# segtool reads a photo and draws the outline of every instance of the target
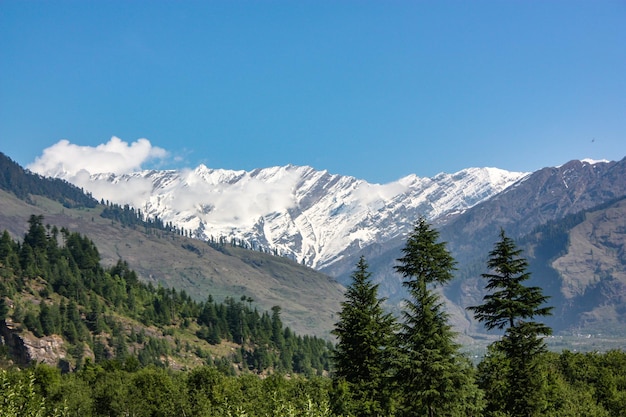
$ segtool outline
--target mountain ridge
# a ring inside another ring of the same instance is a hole
[[[192,170],[140,171],[124,175],[96,174],[76,182],[90,190],[96,197],[133,206],[149,217],[155,216],[184,228],[194,237],[205,240],[222,236],[244,240],[254,247],[262,247],[273,250],[316,269],[324,269],[353,251],[378,241],[385,241],[403,234],[418,216],[424,215],[431,220],[455,215],[485,200],[525,177],[527,173],[510,172],[496,168],[468,168],[452,174],[441,173],[431,178],[426,178],[410,175],[388,184],[372,184],[356,178],[316,170],[312,167],[290,165],[245,171],[214,169],[201,165]],[[133,193],[120,189],[122,185]]]
[[[583,273],[595,277],[589,282],[568,276],[567,271],[554,263],[556,255],[538,254],[538,248],[553,248],[557,243],[550,233],[534,231],[540,226],[586,210],[607,210],[601,206],[626,195],[626,158],[620,161],[573,160],[557,167],[547,167],[531,173],[511,173],[495,168],[469,168],[454,174],[443,174],[425,179],[410,175],[390,184],[371,184],[358,179],[291,165],[250,171],[212,170],[205,166],[185,171],[146,171],[120,176],[100,175],[90,191],[112,190],[122,197],[131,190],[143,190],[151,205],[142,206],[141,216],[149,216],[151,209],[168,219],[183,219],[182,227],[186,236],[199,234],[210,239],[243,242],[251,248],[283,255],[313,266],[345,285],[350,282],[350,275],[359,256],[366,255],[373,276],[392,311],[403,300],[402,280],[393,269],[408,231],[418,216],[425,215],[437,227],[459,265],[457,279],[440,291],[456,330],[468,336],[482,331],[465,308],[480,301],[484,291],[479,275],[485,271],[485,256],[492,248],[501,227],[514,239],[521,239],[537,284],[545,288],[559,305],[553,322],[557,331],[583,327],[596,328],[608,327],[626,334],[626,316],[622,315],[623,300],[610,294],[622,288],[619,273],[611,283],[598,277],[585,257]],[[605,257],[604,274],[610,274],[611,268],[623,268],[623,244],[605,239],[603,234],[599,248],[606,250],[605,243],[616,245],[619,255],[613,258]],[[227,219],[221,235],[211,235],[211,224],[198,221],[202,214],[213,220]],[[564,252],[564,243],[574,231],[566,223],[558,240]],[[575,297],[566,295],[576,279],[584,284]],[[610,221],[604,228],[618,237],[623,233]],[[537,240],[524,240],[529,233],[537,234]],[[243,223],[250,227],[244,234],[239,228]],[[188,211],[190,201],[195,212]],[[120,185],[128,185],[126,192]]]
[[[126,260],[144,282],[185,291],[197,301],[203,301],[210,295],[219,300],[230,297],[250,296],[261,309],[269,310],[276,305],[281,306],[283,321],[299,334],[308,334],[328,338],[334,322],[333,316],[340,308],[344,287],[328,276],[282,257],[238,247],[229,241],[214,246],[165,229],[158,229],[142,223],[123,224],[114,219],[100,216],[108,207],[100,204],[71,184],[58,180],[52,181],[25,170],[0,152],[0,173],[11,171],[14,185],[27,184],[33,181],[39,185],[28,191],[24,197],[19,197],[13,192],[11,184],[0,182],[0,231],[7,230],[13,238],[21,239],[28,228],[28,214],[43,215],[47,224],[52,224],[85,234],[96,243],[105,266],[114,265],[120,259]],[[89,206],[66,207],[63,203],[67,199],[57,192],[62,189],[62,193],[71,195],[78,191],[88,199]],[[52,196],[60,196],[55,202],[45,194],[51,186]],[[317,311],[314,316],[309,311]]]

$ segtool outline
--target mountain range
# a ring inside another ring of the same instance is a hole
[[[370,184],[366,181],[299,166],[288,166],[254,170],[249,172],[210,169],[202,165],[193,170],[143,171],[122,175],[96,174],[78,183],[103,203],[129,204],[147,218],[157,217],[178,227],[192,240],[240,242],[243,246],[279,255],[318,270],[345,285],[359,256],[365,255],[390,309],[398,308],[404,295],[400,277],[393,273],[393,265],[415,220],[421,215],[436,225],[458,263],[457,280],[442,291],[455,327],[464,333],[473,334],[481,330],[466,312],[465,307],[479,302],[483,294],[481,278],[487,256],[501,228],[518,241],[529,259],[534,280],[546,290],[556,308],[551,324],[558,330],[604,329],[608,331],[626,333],[625,274],[626,257],[624,253],[626,177],[626,159],[617,162],[581,160],[528,173],[512,172],[494,168],[469,168],[453,174],[440,174],[430,179],[411,175],[389,184]],[[57,171],[57,177],[70,181],[77,179]]]
[[[434,221],[444,219],[466,210],[508,188],[528,174],[489,168],[471,168],[452,174],[440,174],[432,178],[422,178],[412,175],[388,184],[371,184],[353,177],[335,175],[304,166],[286,166],[254,170],[249,172],[211,169],[201,165],[194,170],[168,171],[148,170],[121,175],[95,174],[82,185],[97,198],[105,198],[119,204],[130,204],[148,217],[158,217],[188,231],[190,236],[203,240],[222,238],[241,240],[256,248],[268,248],[313,268],[323,271],[362,248],[387,242],[404,235],[419,215]],[[71,182],[74,177],[60,173],[60,177]]]
[[[131,222],[105,215],[109,207],[99,203],[90,196],[67,182],[30,173],[0,153],[0,231],[5,230],[15,239],[23,239],[29,227],[28,221],[31,214],[44,216],[44,223],[83,234],[96,243],[104,267],[114,266],[120,259],[126,261],[142,281],[153,285],[183,290],[195,300],[201,302],[210,296],[219,302],[228,298],[254,300],[252,305],[262,311],[269,311],[275,306],[281,306],[281,316],[285,324],[298,334],[329,338],[343,297],[344,287],[330,277],[287,258],[242,248],[230,243],[210,245],[196,239],[186,237],[168,227],[158,227],[152,222]],[[122,215],[136,216],[134,211],[122,210]]]

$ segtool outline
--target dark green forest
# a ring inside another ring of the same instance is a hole
[[[30,195],[45,195],[69,208],[76,207],[95,207],[98,203],[90,194],[81,189],[70,184],[66,181],[60,179],[48,178],[26,171],[19,165],[2,153],[0,153],[0,188],[11,192],[21,199],[27,200]]]
[[[276,371],[311,375],[329,372],[331,343],[320,338],[296,335],[280,320],[280,307],[276,306],[269,312],[259,312],[254,306],[254,300],[248,297],[230,298],[218,303],[210,295],[205,302],[197,302],[184,292],[142,283],[124,260],[107,269],[101,266],[97,248],[88,238],[77,233],[43,224],[42,216],[30,216],[29,229],[22,242],[13,241],[5,230],[0,239],[0,314],[36,337],[61,335],[70,348],[63,368],[80,368],[86,359],[96,364],[108,360],[123,361],[134,353],[141,366],[153,365],[165,368],[169,357],[188,355],[204,362],[212,362],[211,355],[183,340],[190,334],[210,345],[218,345],[224,340],[240,347],[228,355],[215,359],[227,369],[241,368],[260,373],[270,368]],[[172,336],[173,343],[164,343],[164,336]]]
[[[456,264],[436,231],[422,218],[408,237],[396,270],[402,276],[408,293],[402,317],[388,315],[363,257],[357,264],[334,329],[335,343],[314,337],[296,335],[281,323],[279,305],[268,312],[258,312],[251,297],[230,297],[219,303],[210,296],[203,302],[194,301],[183,291],[144,284],[122,259],[109,269],[101,266],[97,246],[84,235],[45,224],[43,217],[32,215],[24,238],[17,242],[5,231],[0,238],[0,317],[3,322],[3,342],[11,332],[35,338],[60,337],[66,354],[49,364],[24,362],[9,344],[3,343],[0,352],[0,415],[5,416],[524,416],[621,416],[626,408],[626,353],[619,351],[584,353],[547,351],[543,338],[551,332],[541,319],[550,315],[549,299],[539,287],[527,286],[530,275],[523,254],[503,230],[490,255],[483,276],[488,294],[472,311],[487,328],[499,328],[503,333],[478,364],[470,362],[457,343],[436,289],[453,280]]]

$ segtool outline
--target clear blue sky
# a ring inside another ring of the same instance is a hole
[[[163,167],[193,167],[202,162],[212,168],[249,169],[288,164],[307,165],[384,184],[413,172],[423,177],[473,166],[494,166],[510,170],[529,171],[583,157],[618,160],[626,156],[626,1],[184,1],[1,1],[0,6],[0,151],[25,166],[62,138],[75,145],[96,146],[116,136],[129,143],[146,137],[152,145],[169,151],[168,159],[151,163]]]

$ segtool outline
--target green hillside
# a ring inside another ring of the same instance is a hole
[[[45,225],[43,216],[30,215],[29,228],[22,241],[14,241],[5,230],[0,239],[0,307],[3,335],[8,344],[10,360],[26,364],[30,361],[43,362],[69,370],[81,367],[86,358],[95,363],[113,359],[120,361],[135,358],[141,366],[172,366],[176,368],[193,367],[203,363],[233,366],[240,371],[252,370],[261,374],[269,369],[291,373],[322,373],[329,370],[329,342],[313,337],[300,337],[282,323],[280,306],[274,306],[271,313],[258,311],[252,298],[243,296],[238,301],[229,296],[222,302],[217,302],[210,296],[203,302],[194,301],[185,291],[142,283],[124,260],[108,268],[101,266],[98,247],[86,236],[55,226]],[[44,337],[54,340],[55,353],[33,347]]]

